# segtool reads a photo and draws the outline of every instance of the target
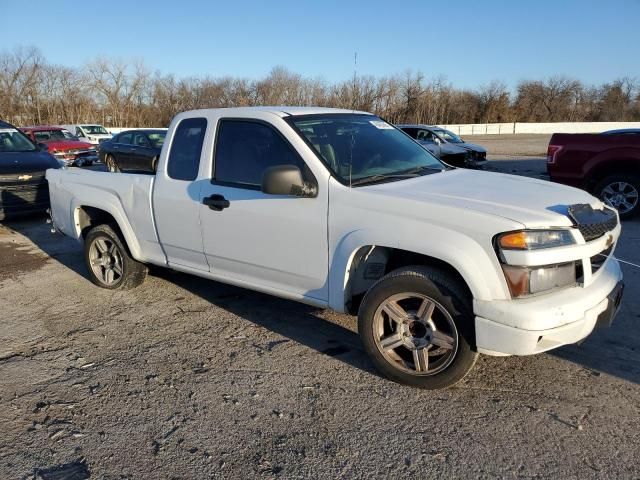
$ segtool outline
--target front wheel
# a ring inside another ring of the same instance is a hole
[[[111,225],[100,225],[91,229],[85,237],[85,260],[88,268],[91,281],[102,288],[111,289],[129,289],[140,285],[145,279],[147,272],[146,266],[132,258],[121,237]]]
[[[594,193],[609,206],[617,209],[621,218],[626,219],[630,218],[640,213],[640,177],[628,174],[611,175],[597,183],[594,189]]]
[[[113,155],[107,155],[105,161],[106,166],[109,172],[116,173],[120,172],[120,168],[119,168]]]
[[[460,381],[472,368],[478,355],[472,348],[474,341],[474,319],[470,297],[452,275],[434,268],[415,266],[398,269],[388,274],[372,287],[363,299],[358,316],[358,327],[365,349],[380,372],[392,380],[404,384],[427,389],[436,389],[448,387]]]

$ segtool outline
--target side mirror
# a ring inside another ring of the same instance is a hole
[[[293,165],[276,165],[265,170],[262,181],[262,192],[267,194],[278,195],[286,195],[302,197],[314,197],[317,193],[317,189],[315,185],[311,185],[303,180],[302,174],[299,168]]]
[[[437,143],[435,144],[440,145],[442,142],[439,137],[435,136],[433,138],[434,143]]]
[[[37,142],[37,147],[38,147],[40,151],[48,151],[48,147],[47,144],[39,142],[38,144]]]

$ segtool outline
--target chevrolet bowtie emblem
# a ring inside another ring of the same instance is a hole
[[[613,243],[613,236],[611,235],[609,235],[606,241],[606,247],[609,248]]]
[[[30,178],[34,178],[30,175],[20,175],[18,178],[18,180],[26,181],[32,179]]]

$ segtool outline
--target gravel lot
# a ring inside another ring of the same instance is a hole
[[[87,478],[148,478],[395,477],[640,478],[640,296],[640,269],[623,266],[628,290],[613,328],[597,331],[583,344],[532,357],[482,358],[463,384],[445,391],[427,392],[396,385],[378,376],[367,360],[355,332],[355,319],[186,275],[155,268],[143,286],[130,292],[108,292],[88,282],[80,247],[68,238],[50,234],[42,218],[0,225],[0,478]],[[627,222],[616,254],[623,259],[640,264],[640,221]],[[525,172],[545,165],[541,158],[493,158],[492,168]]]

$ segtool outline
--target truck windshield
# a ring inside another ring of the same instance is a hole
[[[44,142],[52,140],[70,140],[74,138],[68,131],[62,130],[49,130],[47,131],[43,130],[34,132],[35,137],[38,142]]]
[[[31,152],[36,150],[35,145],[23,134],[17,130],[12,128],[0,128],[0,152]]]
[[[374,182],[391,181],[445,170],[444,165],[425,149],[404,133],[376,116],[359,114],[323,114],[286,117],[286,119],[311,147],[342,183],[356,186]]]
[[[83,129],[85,133],[90,134],[108,134],[108,133],[105,128],[99,125],[83,125],[82,128]]]

